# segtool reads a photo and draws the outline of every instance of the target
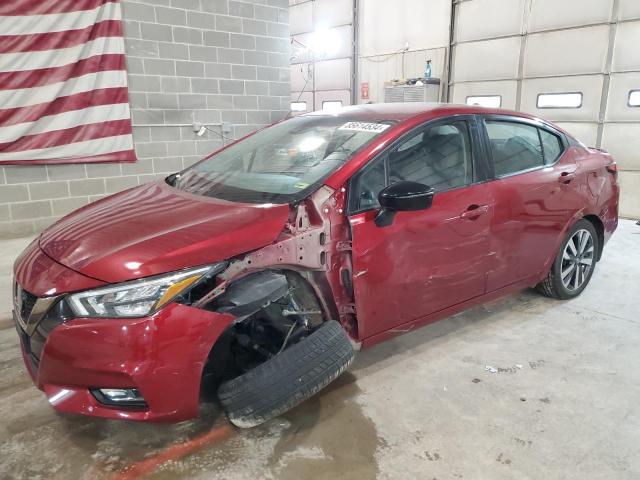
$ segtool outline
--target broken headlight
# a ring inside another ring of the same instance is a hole
[[[224,268],[225,262],[205,267],[201,267],[133,281],[73,294],[68,297],[68,301],[74,314],[79,317],[92,317],[125,318],[146,316],[154,313],[169,303],[178,296],[185,293],[203,280],[220,272]]]

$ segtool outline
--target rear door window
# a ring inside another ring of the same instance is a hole
[[[494,165],[495,175],[499,177],[521,172],[543,166],[545,162],[541,140],[536,127],[522,123],[499,120],[486,120],[485,123]]]

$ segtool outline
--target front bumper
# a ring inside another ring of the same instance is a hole
[[[16,328],[20,336],[23,356],[27,370],[37,387],[44,391],[51,405],[58,411],[101,417],[120,419],[158,421],[179,421],[195,417],[198,409],[202,371],[212,346],[233,320],[234,316],[211,312],[173,303],[152,316],[134,319],[96,319],[76,318],[62,322],[48,331],[38,328],[29,335],[16,320]],[[137,388],[145,399],[147,407],[115,407],[102,404],[89,391],[93,388]],[[42,271],[37,279],[30,279],[16,263],[17,282],[27,291],[35,282],[46,283]],[[35,254],[30,255],[42,255],[40,262],[46,263],[48,258],[41,252]],[[56,277],[49,278],[51,288],[56,288]],[[68,271],[66,279],[80,274]],[[57,265],[57,274],[62,266]]]

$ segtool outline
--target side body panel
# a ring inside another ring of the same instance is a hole
[[[354,293],[361,337],[366,338],[477,296],[484,294],[491,212],[491,193],[487,184],[478,184],[436,194],[431,209],[412,212],[398,212],[390,226],[382,228],[375,225],[376,211],[368,211],[351,217],[353,239]],[[460,217],[471,204],[488,206],[487,212],[472,218]]]
[[[559,243],[568,227],[592,201],[588,192],[576,160],[576,150],[568,149],[555,165],[494,180],[490,183],[496,201],[493,219],[491,237],[491,260],[488,273],[487,291],[492,291],[528,277],[542,274],[549,258],[554,258]]]
[[[580,147],[580,152],[578,162],[585,177],[588,190],[591,196],[595,199],[595,203],[591,208],[590,213],[596,215],[602,220],[604,228],[604,242],[606,243],[617,227],[618,223],[618,212],[620,189],[618,182],[616,170],[611,172],[606,168],[615,163],[612,156],[604,152],[594,149],[588,149]]]

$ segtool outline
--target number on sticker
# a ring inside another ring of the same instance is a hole
[[[360,122],[348,122],[338,128],[341,130],[356,131],[365,132],[380,133],[387,129],[391,125],[385,124],[374,123]]]

